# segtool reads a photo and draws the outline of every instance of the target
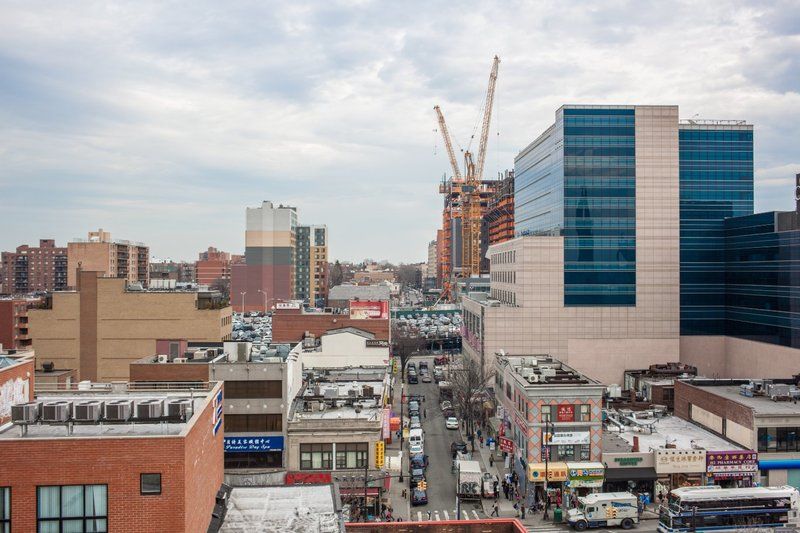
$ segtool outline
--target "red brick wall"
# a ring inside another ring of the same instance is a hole
[[[273,342],[278,343],[298,342],[302,340],[304,332],[308,331],[318,337],[329,330],[347,327],[353,327],[373,333],[378,340],[389,340],[389,332],[390,328],[388,319],[350,319],[348,315],[320,314],[297,314],[276,312],[273,316],[272,333]]]
[[[2,484],[12,488],[12,530],[23,532],[36,531],[37,498],[36,487],[47,485],[89,484],[108,484],[109,531],[125,533],[205,531],[210,520],[215,494],[222,480],[223,457],[222,450],[222,430],[213,438],[211,422],[211,405],[209,401],[185,438],[177,436],[165,437],[24,439],[0,440],[0,455],[3,459]],[[140,473],[162,473],[162,494],[140,496]]]
[[[32,401],[34,397],[35,363],[33,357],[27,357],[23,363],[2,369],[0,369],[0,389],[7,382],[18,379],[28,379],[29,383],[28,388],[28,401]],[[10,420],[10,405],[0,405],[0,427]],[[3,477],[2,470],[2,465],[5,459],[0,459],[0,484],[2,484]],[[0,403],[3,399],[0,395]]]
[[[0,344],[5,349],[11,349],[16,348],[14,337],[14,324],[15,320],[14,307],[19,302],[15,300],[2,300],[0,303]]]
[[[689,421],[689,405],[691,404],[750,429],[754,429],[753,413],[751,409],[735,401],[720,397],[710,392],[702,390],[696,386],[679,381],[675,381],[675,388],[674,411],[675,415]]]

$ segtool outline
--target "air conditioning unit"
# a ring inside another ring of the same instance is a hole
[[[38,420],[41,410],[41,402],[30,402],[11,406],[11,414],[12,422],[16,424],[33,424]]]
[[[146,400],[136,403],[136,418],[142,420],[153,420],[161,418],[163,413],[163,400],[151,399],[153,400]]]
[[[203,359],[205,358],[207,353],[206,350],[196,350],[194,353],[193,358],[196,359]]]
[[[56,423],[67,422],[70,418],[72,402],[66,401],[52,401],[44,404],[41,413],[41,420],[45,422],[51,422]]]
[[[173,358],[173,363],[187,363],[189,359],[185,358],[175,358],[174,360]]]
[[[192,408],[192,401],[189,399],[171,399],[166,403],[167,412],[167,416],[171,418],[178,418],[185,420],[191,416]]]
[[[540,382],[540,378],[539,374],[532,373],[534,374],[527,375],[526,378],[529,383],[538,383]]]
[[[73,416],[74,420],[84,422],[98,422],[102,416],[103,406],[103,402],[95,400],[77,402],[74,406],[74,412]]]
[[[109,421],[116,421],[120,422],[127,421],[131,418],[132,412],[132,400],[114,400],[105,403],[104,418]]]
[[[167,363],[169,360],[169,356],[166,354],[161,354],[157,355],[157,362],[160,363]]]

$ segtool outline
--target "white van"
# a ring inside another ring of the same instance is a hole
[[[424,437],[423,432],[421,428],[415,428],[410,430],[409,435],[408,441],[410,446],[416,444],[423,445],[424,443]]]

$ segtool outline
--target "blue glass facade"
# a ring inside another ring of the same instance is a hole
[[[725,237],[726,283],[725,299],[726,311],[725,335],[800,348],[800,233],[797,214],[768,212],[749,216],[727,219],[724,224]]]
[[[725,218],[753,214],[753,132],[750,126],[720,126],[681,124],[679,128],[680,196],[680,229],[681,335],[724,335],[726,330],[725,239]]]
[[[517,235],[564,235],[564,306],[635,306],[636,299],[635,109],[631,107],[574,107],[566,106],[557,111],[555,123],[515,159],[515,226]]]
[[[636,298],[635,115],[634,109],[578,108],[564,108],[563,112],[564,150],[564,305],[617,306],[635,306]]]

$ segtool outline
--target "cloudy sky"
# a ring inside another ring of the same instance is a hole
[[[332,257],[341,259],[384,258],[395,261],[423,260],[442,216],[437,183],[449,169],[431,108],[440,103],[457,142],[465,147],[475,126],[494,53],[502,57],[486,176],[513,166],[514,155],[553,121],[555,108],[565,103],[631,103],[680,104],[682,117],[745,119],[756,126],[756,210],[793,208],[793,175],[800,170],[800,6],[796,0],[770,2],[562,1],[532,2],[373,1],[263,2],[39,2],[6,0],[0,4],[0,144],[1,250],[52,236],[60,244],[101,226],[118,238],[147,242],[156,258],[191,259],[208,245],[240,253],[244,245],[244,209],[266,199],[298,206],[301,222],[329,225]]]

